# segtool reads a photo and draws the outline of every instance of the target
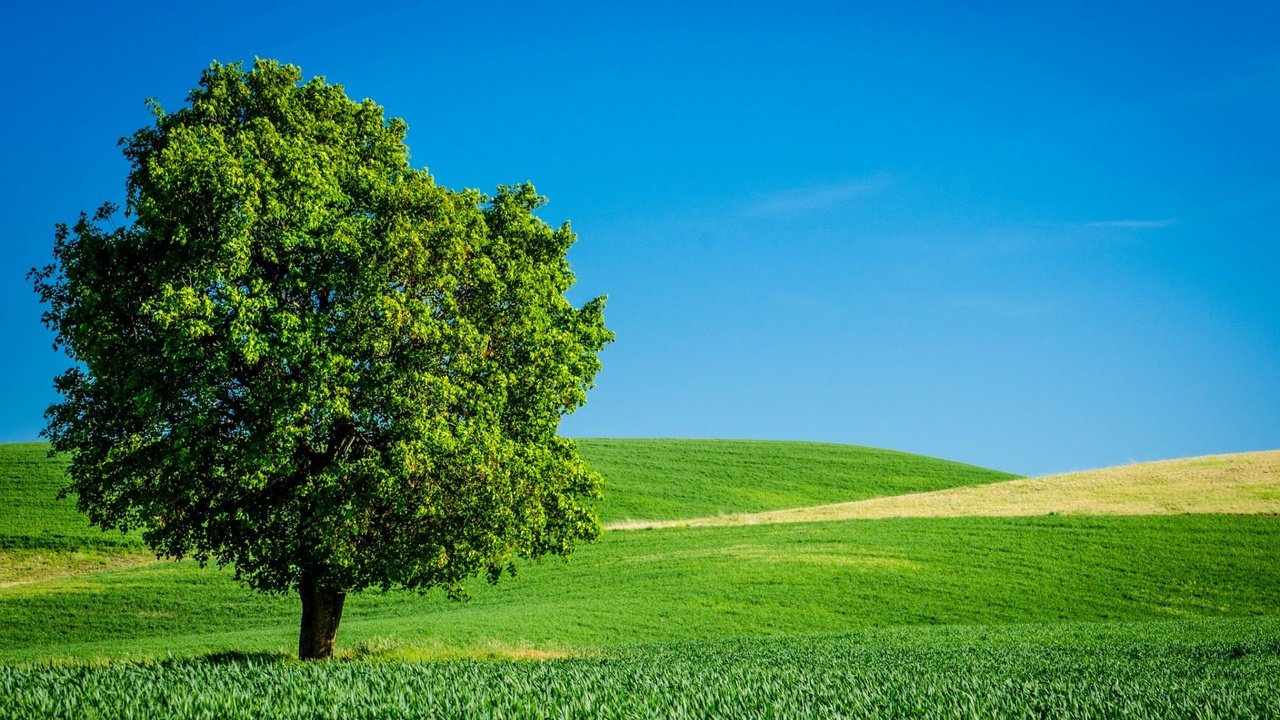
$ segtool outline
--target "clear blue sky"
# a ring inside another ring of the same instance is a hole
[[[2,132],[0,307],[8,345],[1,357],[0,442],[35,439],[64,359],[53,353],[25,272],[50,257],[53,223],[122,196],[125,165],[115,141],[148,122],[145,97],[176,109],[209,62],[278,58],[375,100],[409,123],[413,161],[453,188],[532,180],[549,199],[545,220],[571,219],[581,239],[570,256],[579,277],[575,299],[608,293],[608,322],[618,335],[587,406],[563,425],[569,435],[809,439],[891,447],[1031,474],[1169,457],[1280,447],[1280,13],[1270,3],[707,3],[394,3],[164,4],[33,3],[7,9],[0,44],[6,79]]]

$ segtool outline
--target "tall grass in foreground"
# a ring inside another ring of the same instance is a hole
[[[619,649],[595,656],[552,661],[340,662],[307,665],[271,658],[184,660],[145,665],[0,668],[0,704],[9,718],[80,717],[123,718],[159,716],[178,718],[863,718],[897,717],[930,718],[1016,717],[1021,718],[1280,718],[1280,634],[1274,621],[1236,621],[1223,623],[1147,623],[1117,631],[1103,626],[1075,630],[1056,640],[1047,626],[995,630],[995,642],[981,643],[983,629],[930,629],[904,639],[872,633],[768,639],[741,639]]]

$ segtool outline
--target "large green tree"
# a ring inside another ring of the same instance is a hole
[[[302,606],[299,656],[330,657],[346,593],[369,588],[442,588],[459,597],[465,580],[484,573],[494,583],[521,557],[564,555],[601,532],[592,503],[601,482],[557,430],[561,417],[581,406],[600,366],[598,352],[613,338],[603,323],[603,298],[575,308],[563,295],[574,281],[565,254],[576,237],[567,224],[553,229],[533,215],[543,201],[529,185],[498,187],[495,195],[446,189],[408,162],[404,123],[319,78],[304,83],[299,68],[260,60],[250,69],[213,63],[177,113],[152,105],[155,123],[120,141],[130,165],[123,225],[112,225],[118,210],[110,205],[57,230],[53,263],[31,273],[46,308],[44,320],[75,364],[54,381],[63,398],[47,412],[51,451],[70,455],[69,488],[92,523],[105,529],[136,530],[159,555],[232,566],[238,579],[261,592],[299,592]]]

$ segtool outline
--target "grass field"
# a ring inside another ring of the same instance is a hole
[[[84,516],[76,511],[74,499],[57,500],[57,494],[65,484],[65,460],[48,458],[48,445],[43,443],[0,443],[0,548],[74,550],[141,547],[139,540],[114,532],[108,533],[90,527]]]
[[[1273,681],[1280,672],[1280,630],[1274,622],[1203,621],[1195,623],[1083,624],[980,627],[932,627],[774,638],[744,638],[618,648],[585,657],[543,661],[430,662],[362,661],[317,665],[253,655],[101,666],[0,668],[0,694],[8,718],[80,717],[123,718],[161,715],[176,718],[812,718],[1072,718],[1274,718],[1280,715],[1280,698]]]
[[[60,473],[38,445],[0,446],[0,497],[6,500],[0,535],[0,702],[15,718],[67,714],[124,717],[148,696],[181,717],[291,716],[382,716],[603,717],[1001,716],[1276,717],[1280,695],[1273,681],[1280,659],[1280,520],[1268,514],[1155,514],[917,517],[611,531],[570,559],[523,565],[519,577],[492,587],[477,581],[470,603],[450,603],[439,593],[364,593],[349,599],[338,641],[345,662],[315,667],[287,661],[296,643],[298,600],[246,592],[226,572],[152,559],[131,539],[82,527],[68,501],[54,501]],[[1009,475],[900,453],[799,443],[584,441],[583,453],[610,480],[603,515],[612,521],[728,516],[757,512],[938,491],[1016,497]],[[1239,473],[1226,461],[1161,476],[1198,486]],[[1114,492],[1134,469],[1065,484]],[[1264,463],[1247,485],[1275,483],[1275,469]],[[735,472],[752,479],[733,490]]]
[[[927,492],[889,495],[851,501],[748,513],[723,514],[693,519],[633,521],[616,525],[630,529],[648,529],[664,527],[706,527],[735,525],[877,519],[898,517],[1029,516],[1055,514],[1094,515],[1245,514],[1280,514],[1280,450],[1200,457],[1129,465],[1075,473],[951,487]]]
[[[605,499],[600,506],[602,519],[606,524],[637,520],[677,519],[808,506],[982,484],[1015,478],[1010,474],[924,456],[872,448],[818,443],[720,440],[586,439],[578,441],[582,456],[606,478]]]
[[[913,624],[967,624],[1265,616],[1280,606],[1280,523],[1269,517],[1186,516],[1180,517],[913,519],[611,533],[567,562],[544,562],[493,588],[477,581],[472,602],[457,604],[439,594],[365,593],[349,599],[339,640],[343,647],[394,640],[429,655],[498,650],[578,651],[608,645],[745,635],[787,634]],[[183,655],[229,651],[278,651],[296,642],[297,602],[293,597],[267,597],[241,589],[225,574],[183,562],[81,575],[0,589],[0,612],[13,621],[0,625],[0,661],[38,660],[52,656],[86,659],[167,652]]]
[[[604,521],[688,518],[725,513],[753,512],[847,501],[995,482],[1016,477],[1010,474],[913,454],[853,446],[791,442],[700,440],[626,440],[586,439],[578,441],[583,457],[607,478],[606,497],[599,507]],[[138,547],[136,538],[94,530],[76,510],[74,498],[55,500],[64,482],[65,459],[50,459],[46,443],[13,443],[0,445],[0,547],[79,549],[87,547]]]

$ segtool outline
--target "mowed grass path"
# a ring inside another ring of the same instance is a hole
[[[1056,514],[1100,515],[1207,514],[1280,514],[1280,450],[1189,458],[1129,465],[1083,472],[1021,479],[941,490],[779,510],[678,520],[617,523],[616,528],[702,527],[905,517],[1025,516]]]

